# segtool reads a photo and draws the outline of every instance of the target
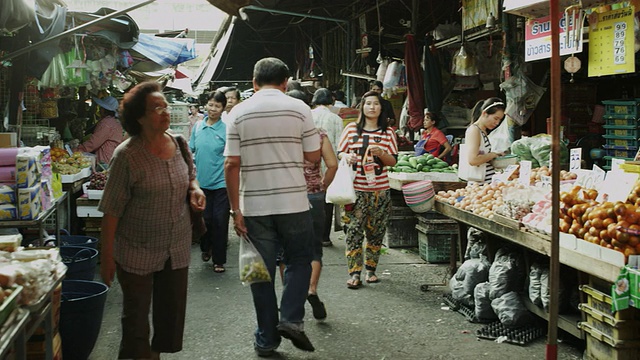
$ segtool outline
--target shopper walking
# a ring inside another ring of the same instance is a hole
[[[118,146],[111,161],[110,174],[98,209],[103,213],[101,243],[101,273],[103,281],[110,287],[116,272],[123,293],[122,336],[118,359],[158,359],[161,352],[174,353],[182,349],[187,293],[188,267],[190,260],[191,232],[189,207],[195,211],[203,211],[205,206],[205,196],[197,183],[193,166],[189,166],[182,155],[179,141],[184,142],[182,147],[188,152],[186,140],[180,137],[176,138],[166,133],[170,123],[168,104],[158,84],[154,82],[142,82],[126,94],[122,103],[120,112],[124,128],[131,137]],[[153,338],[150,345],[149,312],[153,302]]]
[[[373,90],[363,94],[361,111],[358,121],[348,124],[344,129],[338,149],[340,158],[346,157],[356,173],[354,188],[356,192],[356,203],[345,206],[345,218],[344,225],[346,236],[346,254],[350,278],[347,283],[348,288],[356,289],[361,286],[361,274],[363,267],[363,243],[366,234],[367,242],[364,255],[367,283],[374,283],[380,281],[375,273],[378,263],[382,243],[391,209],[389,184],[386,167],[396,165],[397,145],[395,134],[388,126],[387,119],[382,110],[381,95]]]
[[[329,89],[323,88],[319,88],[313,95],[312,103],[315,107],[312,111],[314,122],[318,129],[323,129],[327,134],[329,140],[333,146],[334,153],[337,153],[337,149],[343,129],[343,123],[342,118],[332,112],[330,107],[333,103],[333,96]],[[340,207],[330,203],[324,203],[325,215],[325,222],[322,234],[322,246],[331,246],[332,244],[330,237],[333,220],[334,208],[337,213]]]
[[[484,183],[490,183],[495,172],[491,161],[504,154],[491,151],[491,144],[488,137],[487,132],[497,127],[505,116],[505,104],[500,98],[490,98],[483,101],[477,102],[472,111],[472,119],[475,119],[466,130],[465,135],[465,141],[468,160],[469,165],[476,166],[486,164],[485,170]]]
[[[221,273],[225,271],[228,239],[229,215],[230,209],[224,176],[224,150],[226,143],[226,125],[220,118],[225,108],[227,100],[224,93],[217,91],[208,94],[207,111],[207,117],[202,121],[196,124],[189,141],[190,149],[194,154],[196,168],[198,169],[197,179],[206,196],[206,208],[203,215],[207,229],[206,233],[200,238],[201,257],[204,262],[208,262],[212,257],[214,272]]]
[[[222,114],[222,118],[223,122],[227,123],[226,119],[229,112],[240,102],[241,96],[240,91],[234,87],[230,87],[223,90],[223,92],[226,98],[226,105]]]
[[[264,58],[255,64],[253,76],[255,95],[235,107],[229,115],[229,123],[225,153],[225,175],[234,227],[239,236],[248,234],[264,259],[272,279],[275,275],[277,249],[283,248],[285,261],[284,284],[279,313],[273,282],[253,284],[251,288],[257,319],[254,347],[259,356],[272,356],[281,341],[281,336],[291,340],[294,346],[306,351],[315,351],[305,333],[303,325],[304,307],[307,297],[311,272],[313,230],[303,169],[303,161],[318,162],[321,156],[319,135],[314,125],[309,107],[305,104],[284,94],[290,69],[278,58]]]
[[[188,135],[189,139],[191,137],[191,133],[195,124],[204,119],[204,114],[203,114],[199,112],[199,107],[195,104],[193,104],[189,106],[189,113],[188,117],[189,121],[189,128]]]

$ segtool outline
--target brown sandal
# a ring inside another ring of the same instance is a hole
[[[350,289],[357,289],[361,287],[362,283],[360,279],[360,275],[358,274],[353,274],[349,280],[347,282],[347,287]]]
[[[224,265],[214,264],[213,267],[214,272],[218,273],[222,273],[225,272],[225,268]]]

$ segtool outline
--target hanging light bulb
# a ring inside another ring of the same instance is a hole
[[[486,28],[491,29],[493,29],[496,25],[496,20],[492,13],[489,13],[491,14],[487,17],[486,24]]]
[[[381,55],[381,52],[378,52],[378,54],[376,60],[377,63],[380,64],[383,62],[383,59]]]

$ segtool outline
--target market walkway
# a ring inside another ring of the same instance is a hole
[[[354,291],[346,288],[346,262],[344,258],[344,240],[338,239],[339,233],[334,233],[334,246],[325,250],[325,264],[318,293],[327,306],[328,317],[324,324],[314,321],[308,303],[305,330],[316,348],[315,353],[306,353],[294,348],[288,340],[284,340],[275,359],[353,359],[420,360],[443,359],[449,360],[506,359],[544,359],[545,338],[525,347],[497,343],[487,340],[478,340],[474,334],[482,326],[467,322],[462,315],[442,309],[442,297],[445,287],[432,287],[426,292],[420,291],[421,284],[441,282],[448,267],[425,264],[417,254],[404,250],[388,250],[381,258],[378,273],[382,281]],[[225,274],[216,274],[200,260],[199,247],[193,246],[189,280],[189,297],[185,335],[184,350],[177,354],[163,354],[162,359],[196,359],[234,360],[257,359],[252,346],[255,317],[249,289],[239,284],[237,263],[238,238],[233,234],[229,251],[229,263]],[[120,334],[121,292],[117,284],[110,290],[100,336],[90,360],[116,359]],[[579,349],[560,343],[558,359],[582,359]]]

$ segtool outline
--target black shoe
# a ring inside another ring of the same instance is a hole
[[[316,350],[304,332],[292,329],[285,325],[282,324],[277,326],[278,331],[281,336],[287,339],[291,340],[292,344],[299,349],[305,351],[312,352]]]
[[[324,304],[319,298],[317,294],[309,294],[307,298],[307,299],[310,304],[312,308],[313,315],[316,320],[322,320],[326,319],[327,315],[326,309]]]
[[[322,246],[325,247],[329,247],[333,246],[332,242],[329,240],[325,241],[322,241]]]

